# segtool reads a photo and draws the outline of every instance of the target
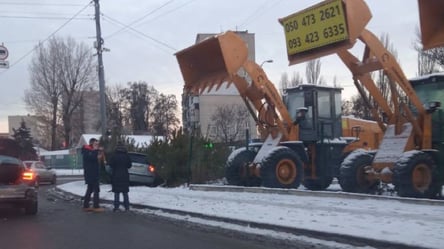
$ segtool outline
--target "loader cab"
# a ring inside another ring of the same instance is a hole
[[[284,95],[284,101],[291,116],[293,121],[299,125],[299,139],[302,141],[319,141],[325,139],[331,139],[340,137],[342,132],[341,125],[341,94],[342,88],[321,86],[309,84],[302,84],[296,87],[286,89]]]
[[[432,143],[434,148],[438,149],[439,146],[444,146],[444,114],[443,110],[444,104],[444,73],[436,73],[432,74],[426,75],[409,80],[416,93],[419,98],[424,105],[426,109],[429,109],[432,114]],[[439,105],[439,103],[441,107],[435,107],[432,105]],[[413,107],[412,110],[415,114],[416,111]]]

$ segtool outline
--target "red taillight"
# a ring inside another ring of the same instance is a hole
[[[34,172],[30,171],[25,171],[22,176],[22,179],[25,180],[29,181],[33,180],[35,176]]]
[[[156,172],[155,171],[155,167],[152,165],[148,165],[148,171],[152,173]]]

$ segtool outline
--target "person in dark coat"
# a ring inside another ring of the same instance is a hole
[[[85,184],[87,184],[87,188],[84,196],[83,205],[83,209],[86,211],[104,211],[99,205],[99,194],[100,190],[99,185],[99,163],[100,157],[99,144],[97,139],[92,138],[89,140],[89,144],[82,147],[82,154]],[[93,194],[93,208],[90,208],[90,204],[91,194]]]
[[[128,169],[132,166],[130,157],[128,156],[127,150],[123,144],[119,142],[116,147],[114,153],[109,162],[110,167],[112,172],[111,175],[112,192],[114,192],[114,211],[118,211],[120,203],[119,197],[120,199],[120,193],[124,194],[123,195],[123,204],[126,211],[128,211],[130,203],[129,202],[129,197],[128,195],[130,182],[129,181],[129,176]]]

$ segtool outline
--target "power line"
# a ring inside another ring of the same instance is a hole
[[[273,3],[273,2],[266,1],[261,5],[251,14],[238,26],[241,27],[248,24],[250,22],[257,16],[262,14],[276,6],[277,4],[281,3],[281,1],[277,0]]]
[[[71,18],[73,17],[61,17],[37,16],[8,16],[0,15],[0,18],[20,19],[36,19],[53,20],[67,20],[65,19],[71,20],[75,19],[76,20],[91,20],[91,18],[83,17]]]
[[[41,41],[42,40],[8,40],[10,41],[6,40],[5,41],[1,41],[6,44],[10,44],[27,43],[37,43]],[[87,36],[72,36],[72,38],[84,40],[90,39],[93,37]]]
[[[45,3],[27,2],[0,2],[0,5],[28,5],[39,6],[64,6],[68,7],[79,6],[84,6],[80,4],[61,3]]]
[[[127,25],[125,25],[120,29],[117,31],[106,37],[104,38],[109,38],[126,29],[132,25],[142,20],[148,16],[154,13],[164,7],[173,2],[175,0],[170,0],[165,3],[157,8],[149,12],[143,16],[135,20]]]
[[[177,51],[177,49],[166,43],[159,40],[144,33],[131,27],[130,26],[123,23],[102,13],[103,16],[111,21],[116,23],[127,28],[128,29],[138,34],[155,42],[165,47],[174,51]]]
[[[40,43],[42,44],[47,41],[52,37],[59,31],[69,23],[75,18],[88,7],[89,7],[92,2],[93,1],[91,1],[76,13],[67,21],[64,23],[46,38]],[[21,62],[23,60],[38,48],[36,47],[34,47],[34,48],[21,57],[16,61],[10,65],[10,68]],[[7,70],[0,72],[0,74],[1,74],[7,71]]]
[[[163,17],[177,10],[182,8],[187,5],[197,0],[190,0],[190,1],[183,3],[185,4],[179,5],[179,6],[175,8],[170,10],[170,11],[162,13],[162,15],[159,15],[151,19],[146,21],[146,22],[139,24],[138,26],[145,24],[158,18]]]

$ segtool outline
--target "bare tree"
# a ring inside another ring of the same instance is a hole
[[[288,75],[285,71],[281,76],[280,83],[280,87],[281,95],[284,91],[284,90],[288,88],[290,81],[289,83]]]
[[[46,47],[41,44],[37,45],[35,54],[31,61],[29,68],[30,74],[30,83],[31,87],[29,90],[25,90],[25,95],[24,99],[27,109],[39,116],[50,126],[50,144],[49,146],[52,150],[56,148],[56,140],[57,122],[60,99],[62,95],[62,88],[59,79],[63,72],[63,67],[59,60],[62,55],[60,50],[58,49],[61,45],[59,40],[55,39],[50,39]]]
[[[299,72],[293,72],[293,73],[290,83],[289,87],[295,87],[301,84],[303,84],[303,79],[300,74]]]
[[[220,141],[227,143],[237,141],[239,140],[245,129],[248,125],[249,119],[249,113],[246,107],[242,105],[236,104],[229,105],[217,106],[216,110],[212,116],[213,124],[216,130],[215,135],[215,140]]]
[[[299,72],[293,72],[291,79],[288,78],[288,74],[286,73],[281,74],[280,87],[281,94],[283,94],[284,90],[290,88],[295,87],[303,83],[303,80]]]
[[[82,100],[82,91],[91,87],[94,79],[94,68],[92,64],[92,54],[85,44],[81,43],[76,43],[75,39],[68,37],[65,41],[63,38],[53,37],[48,42],[46,46],[39,44],[36,48],[36,53],[31,62],[29,69],[31,76],[31,88],[25,92],[25,101],[27,108],[33,112],[51,127],[50,135],[51,139],[50,146],[51,149],[56,149],[58,144],[57,137],[61,126],[61,133],[66,145],[70,145],[71,141],[72,123],[72,116],[74,111],[77,110]]]
[[[418,74],[419,76],[433,73],[439,71],[435,61],[433,59],[422,52],[418,52]]]
[[[169,137],[172,135],[174,130],[178,128],[179,120],[176,115],[177,111],[178,105],[175,95],[168,95],[160,94],[158,98],[156,98],[154,107],[151,113],[152,119],[152,129],[154,130],[154,134]]]
[[[151,113],[154,103],[155,98],[158,96],[158,91],[154,87],[150,86],[145,82],[132,82],[128,83],[129,89],[126,88],[122,91],[125,98],[125,105],[127,108],[126,112],[124,113],[128,118],[134,132],[137,133],[145,133],[149,132],[150,122],[150,117]]]
[[[316,59],[308,62],[307,61],[306,68],[306,75],[307,83],[310,84],[318,84],[319,76],[320,78],[321,64],[320,59]]]
[[[62,57],[60,58],[63,68],[63,72],[61,76],[60,82],[63,90],[62,95],[61,108],[64,133],[64,140],[67,145],[71,145],[72,119],[73,113],[76,111],[83,100],[83,93],[85,90],[94,86],[95,74],[93,63],[93,59],[91,51],[84,43],[78,43],[72,38],[68,37],[64,42],[62,41],[61,45]]]
[[[124,118],[125,106],[125,100],[124,96],[125,92],[123,85],[114,85],[114,86],[106,88],[106,95],[108,100],[107,105],[108,121],[111,128],[115,131],[120,134],[125,134],[124,129],[125,125],[129,122]]]
[[[418,74],[419,76],[432,73],[437,72],[443,69],[444,65],[444,47],[434,48],[426,51],[422,50],[421,35],[419,28],[417,26],[416,31],[416,39],[413,45],[414,49],[418,52]]]

